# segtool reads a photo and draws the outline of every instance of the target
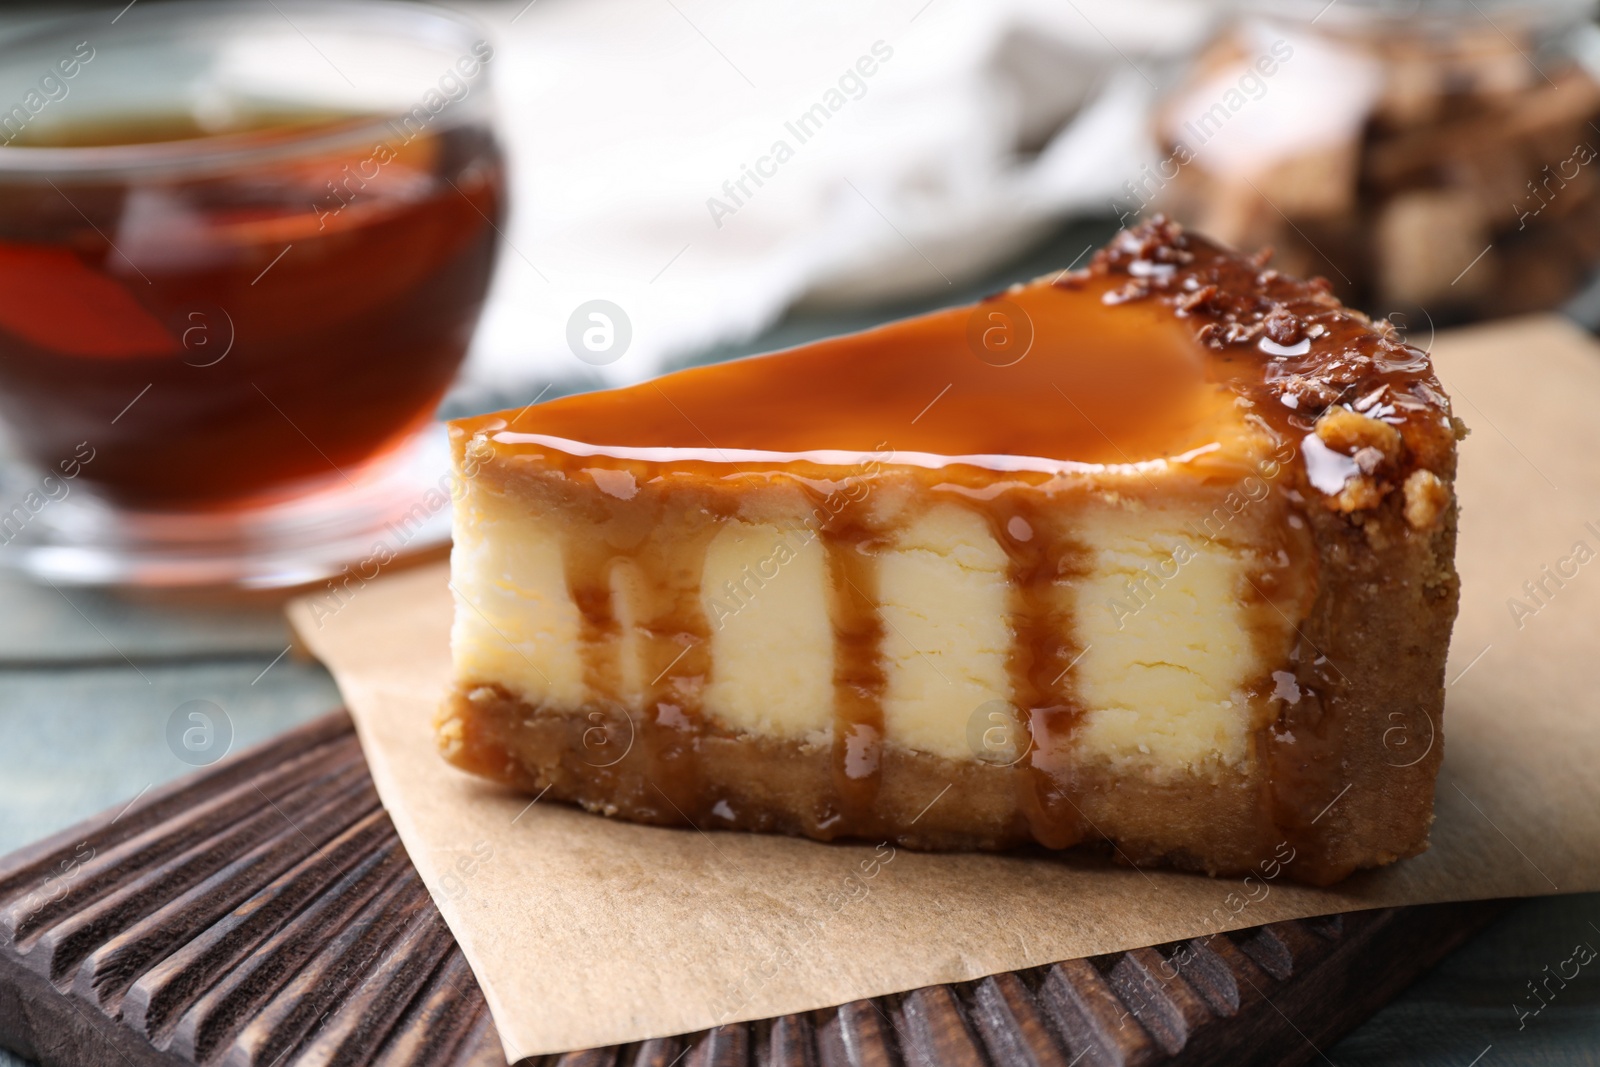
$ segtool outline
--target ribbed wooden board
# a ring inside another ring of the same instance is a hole
[[[480,990],[381,808],[348,717],[339,712],[0,859],[0,1045],[49,1065],[136,1067],[151,1065],[504,1065],[498,1039]],[[673,1038],[551,1057],[551,1063],[605,1067],[957,1064],[1119,1065],[1307,1062],[1504,908],[1489,902],[1382,910],[1257,927],[1239,933],[1085,959]]]

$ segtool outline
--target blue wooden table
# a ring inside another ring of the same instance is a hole
[[[289,635],[276,601],[180,603],[31,585],[0,573],[0,853],[12,849],[191,770],[168,743],[168,722],[185,702],[204,699],[222,709],[231,727],[235,750],[340,706],[339,694],[326,671],[289,653]],[[1546,981],[1582,943],[1600,949],[1600,893],[1529,901],[1517,908],[1316,1062],[1350,1065],[1600,1065],[1600,959],[1564,983],[1549,981],[1541,1010],[1529,989]],[[750,344],[704,355],[705,360],[791,344],[977,295],[1060,266],[1109,233],[1102,225],[1072,226],[1002,272],[916,304],[840,313],[796,313]],[[458,400],[457,404],[482,407],[527,402],[529,395]],[[17,1067],[22,1062],[0,1051],[0,1067]],[[557,384],[570,390],[578,378]]]

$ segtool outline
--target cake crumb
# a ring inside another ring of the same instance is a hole
[[[1318,420],[1315,427],[1317,435],[1330,448],[1348,455],[1367,448],[1375,449],[1391,462],[1398,458],[1401,445],[1400,433],[1393,426],[1342,406],[1336,406],[1328,409]]]
[[[448,715],[440,718],[435,725],[435,737],[438,748],[446,758],[458,757],[465,747],[465,737],[464,724],[458,716]]]
[[[1404,515],[1409,525],[1414,529],[1421,531],[1431,530],[1437,526],[1451,501],[1451,489],[1430,470],[1420,469],[1413,472],[1404,482]]]
[[[1349,478],[1339,493],[1328,498],[1329,505],[1339,511],[1347,514],[1376,508],[1382,501],[1385,488],[1371,477],[1363,474]]]

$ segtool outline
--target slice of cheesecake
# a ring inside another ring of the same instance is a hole
[[[1085,270],[1016,287],[985,301],[790,350],[451,424],[459,481],[453,558],[455,688],[437,721],[441,750],[458,767],[602,813],[651,823],[879,840],[930,850],[1103,842],[1121,860],[1324,882],[1425,849],[1431,813],[1447,643],[1456,608],[1454,471],[1457,424],[1427,358],[1332,298],[1323,281],[1298,282],[1159,220],[1119,235]]]

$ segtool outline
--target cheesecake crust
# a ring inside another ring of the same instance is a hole
[[[1121,234],[1083,270],[908,324],[922,346],[998,307],[1038,314],[1057,306],[1109,308],[1169,342],[1175,327],[1204,355],[1192,397],[1172,391],[1117,426],[1131,456],[1052,381],[1083,422],[1050,444],[1044,421],[1017,420],[1047,461],[978,454],[929,437],[956,460],[893,451],[842,470],[839,452],[758,453],[748,416],[702,426],[656,385],[621,391],[605,407],[574,397],[525,434],[499,415],[452,424],[458,468],[495,507],[574,518],[587,534],[564,538],[558,595],[574,605],[575,674],[533,683],[549,696],[531,698],[494,671],[464,666],[437,723],[444,756],[468,771],[592,810],[648,823],[892,841],[916,849],[1062,847],[1098,842],[1119,859],[1232,875],[1279,868],[1317,885],[1424,850],[1442,749],[1443,670],[1459,592],[1454,568],[1456,423],[1425,355],[1331,297],[1326,282],[1293,280],[1159,220]],[[1098,708],[1071,669],[1092,647],[1060,590],[1088,576],[1093,552],[1076,525],[1105,512],[1145,513],[1179,501],[1188,507],[1196,543],[1240,558],[1238,603],[1212,605],[1244,634],[1255,669],[1234,688],[1248,729],[1220,759],[1170,772],[1151,759],[1077,752]],[[999,610],[1013,647],[1002,669],[1023,747],[1015,755],[912,748],[887,727],[886,620],[877,559],[930,515],[929,499],[984,518],[1012,596]],[[831,726],[819,736],[737,728],[704,710],[718,672],[700,570],[718,530],[810,512],[809,533],[822,543],[832,631]],[[641,424],[676,417],[733,449],[639,448],[619,436],[631,410]],[[673,376],[727,405],[727,367]],[[870,356],[871,335],[816,346],[817,359]],[[805,350],[744,367],[764,393],[761,377]],[[562,437],[590,418],[593,447]],[[1193,448],[1196,434],[1229,433],[1222,444]],[[634,590],[621,612],[617,582]]]
[[[782,833],[824,840],[884,841],[920,850],[1006,850],[1039,844],[1027,806],[1034,782],[1025,767],[944,758],[897,746],[884,746],[871,803],[844,816],[831,746],[707,728],[681,732],[612,707],[575,717],[559,709],[535,708],[493,685],[455,692],[443,720],[447,755],[456,765],[526,792],[542,792],[594,812],[655,825]],[[1057,821],[1056,848],[1097,841],[1126,863],[1170,865],[1214,874],[1246,872],[1272,859],[1288,861],[1292,850],[1262,808],[1260,776],[1242,774],[1218,781],[1187,779],[1157,784],[1123,778],[1103,769],[1082,775],[1073,794],[1077,812],[1069,825]],[[715,799],[706,803],[699,782],[715,782]],[[671,767],[675,760],[693,761],[693,770]]]

